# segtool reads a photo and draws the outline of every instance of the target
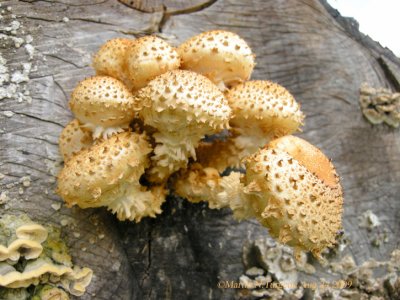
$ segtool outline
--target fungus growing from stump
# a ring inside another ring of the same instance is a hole
[[[80,152],[67,161],[58,178],[58,192],[69,206],[76,205],[82,208],[106,206],[121,220],[131,220],[140,221],[142,217],[148,216],[155,217],[156,213],[161,213],[160,207],[165,199],[165,192],[163,188],[158,186],[154,187],[149,191],[138,182],[145,169],[149,164],[148,154],[152,151],[145,134],[125,132],[113,136]]]
[[[333,247],[337,233],[341,228],[342,200],[342,191],[336,171],[330,161],[321,151],[304,140],[293,136],[286,136],[271,141],[266,148],[260,150],[246,159],[246,173],[242,176],[237,172],[233,172],[228,176],[220,176],[217,170],[210,168],[203,168],[198,164],[191,165],[187,170],[181,172],[174,182],[175,193],[193,202],[208,201],[210,208],[230,207],[233,211],[235,218],[240,220],[254,217],[258,219],[260,223],[269,229],[270,234],[281,242],[286,243],[296,249],[310,251],[318,257],[321,251],[328,247]]]
[[[208,201],[210,208],[230,207],[236,219],[256,218],[269,229],[272,236],[298,249],[311,251],[317,257],[323,249],[334,245],[336,234],[341,226],[342,192],[337,175],[331,163],[318,149],[302,139],[287,135],[299,130],[304,118],[299,105],[288,91],[280,85],[264,80],[248,81],[255,65],[253,53],[245,41],[234,33],[221,30],[214,30],[194,36],[175,49],[156,36],[143,37],[136,40],[116,39],[108,41],[95,55],[93,63],[98,75],[81,82],[73,92],[70,106],[77,119],[64,128],[60,141],[60,149],[66,161],[58,179],[58,192],[70,206],[76,204],[83,208],[105,206],[114,212],[120,220],[136,220],[160,213],[166,192],[163,186],[170,182],[176,193],[192,202]],[[245,160],[246,173],[232,172],[226,176],[219,174],[229,167],[242,167]],[[93,138],[110,138],[95,143],[85,130],[87,128],[93,132]],[[222,132],[209,143],[201,139]],[[135,119],[134,126],[136,133],[129,132],[129,123]],[[145,173],[148,187],[138,182]],[[149,134],[149,139],[145,138],[144,130]],[[128,132],[118,133],[125,128]]]

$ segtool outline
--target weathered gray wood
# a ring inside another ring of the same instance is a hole
[[[140,11],[149,13],[158,12],[163,12],[170,15],[175,14],[189,13],[201,10],[215,3],[215,0],[211,0],[207,1],[203,0],[189,0],[185,1],[173,0],[118,0],[122,3],[128,6]]]
[[[1,189],[7,191],[10,198],[7,211],[1,208],[2,213],[24,211],[39,221],[59,224],[61,219],[69,217],[77,223],[75,228],[65,227],[64,231],[76,263],[92,267],[96,275],[84,299],[232,299],[236,290],[221,290],[217,288],[218,279],[237,280],[244,270],[241,261],[242,247],[245,242],[268,234],[254,221],[236,223],[228,210],[210,211],[204,204],[192,205],[181,199],[171,198],[164,206],[164,214],[156,219],[147,219],[138,224],[116,222],[115,218],[100,210],[63,209],[54,211],[49,205],[61,201],[54,193],[56,168],[60,161],[56,144],[62,127],[72,118],[67,106],[68,97],[78,81],[94,73],[90,67],[91,54],[106,40],[118,36],[134,37],[146,33],[158,33],[176,45],[200,31],[217,28],[235,31],[248,41],[257,56],[257,64],[253,78],[273,80],[287,87],[301,104],[307,117],[302,136],[319,147],[332,158],[342,179],[345,195],[344,227],[352,242],[346,251],[352,253],[359,263],[370,257],[385,259],[399,243],[400,179],[400,132],[383,125],[373,126],[363,118],[358,106],[358,91],[361,83],[368,82],[370,86],[398,89],[400,62],[393,54],[359,33],[355,23],[341,17],[323,1],[311,0],[264,1],[218,0],[209,7],[190,13],[165,16],[165,12],[141,13],[113,0],[74,1],[70,0],[44,1],[2,1],[2,7],[11,6],[27,32],[33,36],[33,44],[37,50],[33,60],[38,69],[32,72],[28,86],[33,98],[32,104],[19,103],[14,99],[0,100],[0,111],[11,111],[15,113],[10,119],[0,112],[0,172],[7,176],[0,181]],[[378,215],[384,228],[389,229],[389,242],[380,248],[372,247],[366,230],[359,228],[357,217],[368,209]],[[20,48],[15,54],[5,45],[0,51],[12,67],[18,67],[19,61],[26,60],[28,55]],[[21,177],[30,175],[32,183],[21,196],[18,192],[20,184],[7,188],[10,183],[18,182]],[[105,234],[104,239],[90,243],[100,232]],[[63,22],[63,17],[69,17],[69,22]],[[79,239],[73,232],[81,232]]]

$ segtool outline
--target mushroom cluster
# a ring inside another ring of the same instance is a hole
[[[28,216],[24,215],[17,216],[11,215],[3,215],[0,219],[0,283],[1,291],[0,296],[4,299],[8,299],[7,295],[18,293],[27,293],[24,289],[32,285],[38,286],[44,288],[43,293],[61,294],[66,295],[63,289],[73,295],[78,296],[83,295],[92,278],[92,270],[88,268],[81,268],[77,266],[73,266],[71,258],[68,253],[67,247],[60,237],[60,231],[52,227],[46,228],[30,220]],[[68,299],[67,295],[63,299]],[[62,290],[56,287],[61,287]]]
[[[148,36],[133,40],[118,38],[106,42],[93,57],[93,65],[96,75],[80,82],[72,93],[70,107],[76,118],[64,128],[60,138],[60,147],[65,163],[58,179],[58,193],[70,207],[75,204],[83,208],[104,206],[116,214],[119,220],[132,220],[138,222],[144,217],[154,217],[161,212],[161,206],[169,191],[194,202],[208,201],[210,208],[230,207],[237,219],[256,218],[270,230],[271,235],[299,250],[311,251],[318,257],[321,251],[335,243],[336,233],[341,229],[342,190],[334,167],[321,151],[307,142],[291,135],[302,127],[304,116],[297,101],[284,87],[267,80],[249,80],[255,64],[255,57],[247,43],[235,33],[221,30],[213,30],[194,36],[176,48],[156,36]],[[226,169],[238,167],[245,168],[245,172],[234,171],[224,176]]]

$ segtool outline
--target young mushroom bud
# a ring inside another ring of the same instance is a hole
[[[145,36],[134,41],[128,48],[126,52],[126,66],[130,83],[130,87],[135,91],[147,85],[150,80],[170,70],[178,69],[180,65],[180,58],[175,49],[162,39],[155,36]]]
[[[266,148],[260,150],[247,160],[244,192],[259,221],[269,229],[270,234],[281,242],[301,250],[310,250],[317,258],[326,247],[333,246],[337,233],[341,228],[341,219],[343,199],[341,186],[339,182],[339,178],[331,162],[319,149],[302,139],[292,136],[286,136],[270,142]]]
[[[165,190],[161,187],[154,187],[149,191],[138,182],[149,162],[148,155],[152,150],[144,134],[125,132],[113,136],[80,152],[67,161],[58,178],[58,193],[66,202],[69,206],[76,205],[82,208],[106,206],[121,220],[134,220],[138,222],[144,217],[148,216],[155,217],[155,213],[161,213],[160,205],[165,201]]]
[[[105,75],[110,76],[116,78],[124,83],[127,87],[131,87],[126,67],[125,58],[127,50],[131,44],[136,41],[128,39],[122,38],[116,38],[108,41],[104,44],[102,46],[94,56],[93,59],[93,66],[96,71],[96,75]]]
[[[93,143],[92,133],[87,129],[83,128],[76,118],[66,125],[66,127],[62,131],[59,140],[59,150],[63,157],[64,161],[66,161],[83,149],[89,148]]]
[[[145,124],[157,129],[153,136],[157,144],[152,159],[154,163],[149,173],[151,181],[161,182],[167,179],[169,175],[183,167],[186,167],[189,157],[195,157],[195,149],[201,139],[206,135],[216,133],[227,127],[231,112],[226,100],[218,88],[207,78],[194,72],[179,70],[174,70],[158,76],[137,93],[136,99],[141,109],[139,113]]]
[[[84,127],[91,129],[94,138],[104,137],[108,137],[115,133],[121,132],[124,128],[128,128],[130,121],[135,117],[134,106],[134,100],[130,92],[123,83],[116,79],[108,76],[95,76],[86,79],[80,82],[73,92],[69,104],[72,111],[77,119],[82,123]]]
[[[236,34],[228,31],[217,30],[205,32],[191,38],[179,46],[177,50],[182,60],[181,65],[182,69],[190,70],[204,75],[211,80],[222,90],[233,86],[249,79],[255,65],[254,56],[250,48],[245,41]]]

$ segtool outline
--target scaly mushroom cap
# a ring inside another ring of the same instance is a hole
[[[114,78],[107,76],[95,76],[86,79],[80,82],[73,92],[69,104],[72,111],[78,120],[93,131],[93,135],[96,139],[102,135],[106,136],[122,131],[122,128],[128,128],[130,121],[134,118],[135,114],[133,109],[134,105],[134,101],[132,95],[122,82]]]
[[[160,207],[163,200],[154,198],[166,196],[157,189],[154,194],[140,185],[139,180],[145,169],[149,164],[148,154],[151,152],[151,148],[144,134],[140,135],[135,133],[125,132],[113,136],[80,152],[67,161],[58,178],[58,192],[70,207],[76,204],[82,208],[105,206],[117,213],[119,219],[139,220],[144,216],[151,216],[161,212]]]
[[[89,148],[93,143],[92,133],[88,130],[83,128],[77,119],[74,119],[68,124],[66,126],[62,131],[59,140],[59,150],[63,157],[64,161],[66,161],[83,149]]]
[[[249,158],[246,163],[245,190],[256,214],[261,223],[268,228],[273,237],[279,238],[280,242],[288,244],[298,249],[309,250],[318,257],[321,251],[334,244],[337,233],[341,228],[341,219],[343,199],[338,176],[333,166],[327,157],[317,148],[302,139],[292,136],[285,136],[271,142],[266,148],[259,151]]]
[[[270,139],[280,137],[295,132],[302,124],[304,116],[300,109],[300,105],[296,102],[292,95],[283,87],[273,82],[256,80],[258,81],[249,81],[234,87],[227,92],[226,96],[234,115],[230,122],[233,129],[243,136],[252,136],[265,142],[265,137]]]
[[[231,111],[224,96],[212,82],[202,75],[193,72],[180,70],[174,70],[161,75],[153,80],[136,95],[136,102],[143,103],[143,108],[139,113],[146,125],[149,125],[161,131],[168,131],[172,133],[179,133],[184,130],[186,134],[197,133],[201,135],[215,133],[227,127]]]
[[[139,114],[146,124],[158,130],[153,136],[158,144],[155,149],[155,154],[152,158],[161,169],[154,170],[153,174],[161,180],[180,168],[185,167],[190,156],[196,157],[194,149],[204,135],[216,133],[227,127],[231,111],[224,96],[214,84],[204,76],[190,71],[174,70],[161,75],[152,80],[147,86],[140,90],[136,96],[136,101],[139,105]]]
[[[113,77],[118,79],[124,83],[128,87],[130,87],[126,66],[125,59],[126,52],[130,45],[136,41],[128,39],[122,38],[116,38],[110,40],[105,43],[93,57],[93,66],[96,71],[96,75],[105,75]]]
[[[170,70],[178,69],[180,65],[180,58],[175,49],[163,40],[155,36],[146,36],[136,40],[129,46],[125,56],[126,62],[127,70],[131,86],[133,90],[137,90],[147,85],[148,82],[157,76],[162,74]]]
[[[254,56],[250,48],[245,41],[236,34],[228,31],[219,30],[215,30],[202,33],[191,38],[179,46],[177,50],[181,58],[181,68],[193,71],[204,75],[213,81],[222,91],[226,87],[230,87],[249,79],[255,65]]]

